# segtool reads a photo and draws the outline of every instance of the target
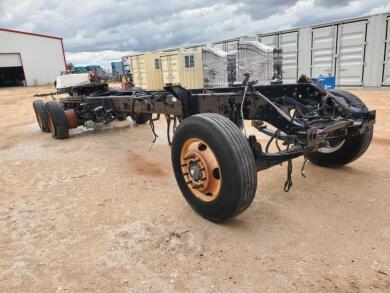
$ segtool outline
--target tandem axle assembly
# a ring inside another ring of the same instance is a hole
[[[92,92],[84,89],[82,94],[45,102],[37,99],[33,104],[39,126],[45,132],[50,132],[55,139],[69,138],[69,129],[81,126],[90,126],[96,123],[109,123],[115,120],[123,120],[130,116],[138,125],[149,122],[154,134],[154,121],[162,115],[166,117],[168,124],[168,140],[172,146],[171,151],[172,163],[176,179],[183,195],[196,212],[210,221],[220,222],[239,214],[248,208],[255,196],[257,184],[257,172],[288,161],[287,179],[285,186],[285,192],[291,187],[291,159],[303,156],[314,164],[327,167],[338,167],[349,163],[357,159],[367,150],[373,135],[373,125],[375,121],[375,111],[369,111],[362,101],[351,93],[340,90],[325,90],[304,76],[295,84],[276,84],[264,86],[257,86],[252,82],[245,82],[242,86],[211,89],[188,90],[178,85],[166,85],[165,91],[151,92],[136,88],[125,90],[104,89]],[[254,135],[247,135],[244,120],[251,120],[253,128],[270,137],[267,145],[261,145]],[[272,141],[277,146],[278,152],[269,152]],[[169,134],[172,126],[174,134],[171,142]]]

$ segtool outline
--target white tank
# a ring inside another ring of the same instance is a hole
[[[59,89],[63,89],[71,87],[89,84],[91,83],[90,81],[89,74],[87,73],[79,73],[77,74],[70,74],[58,76],[56,80],[56,88]]]

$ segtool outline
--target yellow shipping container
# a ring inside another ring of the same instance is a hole
[[[132,71],[133,79],[135,86],[140,87],[146,90],[161,90],[163,87],[163,81],[162,76],[160,56],[165,53],[159,52],[147,52],[145,53],[131,56],[131,67]]]
[[[172,54],[166,55],[161,55],[162,83],[164,85],[168,83],[177,84],[178,82],[182,86],[187,89],[198,89],[203,88],[203,70],[202,53],[177,52]]]

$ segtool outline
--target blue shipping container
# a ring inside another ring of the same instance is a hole
[[[119,77],[123,75],[124,74],[123,67],[123,63],[121,62],[111,62],[112,71],[112,75],[115,77]]]

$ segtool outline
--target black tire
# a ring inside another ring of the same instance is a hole
[[[49,128],[52,135],[55,139],[64,139],[69,137],[68,121],[64,111],[60,104],[56,101],[48,101],[46,104],[47,117],[48,121]]]
[[[310,153],[307,157],[311,162],[317,165],[325,167],[339,167],[350,163],[356,160],[363,155],[368,148],[371,142],[373,135],[373,125],[365,132],[361,134],[355,136],[351,136],[347,137],[341,147],[337,149],[333,152],[328,153],[318,152]],[[364,111],[368,111],[368,110],[364,103],[356,96],[346,91],[340,90],[331,90],[332,93],[345,99],[347,103]]]
[[[125,114],[121,115],[118,115],[117,118],[118,121],[123,121],[127,120],[127,115]]]
[[[368,109],[364,103],[364,102],[360,100],[357,96],[347,91],[338,89],[336,90],[330,90],[331,93],[337,96],[342,97],[344,98],[347,103],[353,106],[362,110],[363,111],[368,111]]]
[[[212,113],[205,113],[192,116],[183,120],[177,129],[173,138],[171,153],[172,163],[177,183],[183,195],[192,208],[200,215],[209,220],[216,222],[222,222],[243,212],[249,207],[256,193],[257,181],[257,172],[253,153],[246,138],[235,124],[224,116]],[[194,138],[201,139],[209,146],[215,155],[220,167],[220,174],[221,184],[220,190],[216,198],[211,201],[203,201],[193,193],[187,184],[182,170],[181,153],[183,146],[188,140]]]
[[[138,124],[144,124],[148,122],[148,121],[152,119],[152,114],[150,113],[135,113],[130,115],[133,121],[134,121]]]
[[[33,108],[36,116],[37,122],[40,128],[43,132],[50,132],[47,119],[45,102],[42,100],[38,99],[33,101]]]

